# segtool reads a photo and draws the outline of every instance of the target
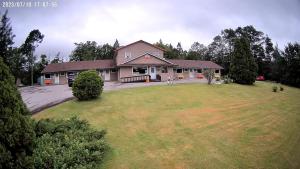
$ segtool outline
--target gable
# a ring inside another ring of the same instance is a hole
[[[125,63],[123,64],[126,65],[146,65],[144,64],[151,65],[168,65],[172,64],[170,63],[169,62],[159,58],[160,57],[156,57],[149,54],[144,54],[146,55],[143,55],[132,60]]]
[[[143,41],[139,41],[134,43],[133,43],[119,49],[118,50],[116,58],[116,61],[117,65],[118,65],[131,60],[147,53],[163,58],[163,50],[160,50],[162,49],[156,47],[153,45]],[[130,58],[126,58],[125,55],[125,53],[130,53],[131,57]]]

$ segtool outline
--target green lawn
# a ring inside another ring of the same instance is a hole
[[[282,92],[272,93],[272,83],[258,82],[253,86],[246,86],[234,84],[222,85],[191,84],[168,86],[156,86],[115,91],[105,93],[97,100],[86,102],[80,102],[73,100],[54,107],[33,116],[37,119],[44,118],[68,118],[75,115],[87,120],[96,128],[105,128],[108,132],[106,137],[112,149],[101,168],[112,168],[116,169],[125,168],[149,169],[160,168],[238,168],[300,168],[300,89],[288,87]]]

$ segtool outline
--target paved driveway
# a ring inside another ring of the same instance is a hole
[[[66,85],[55,85],[51,86],[39,86],[27,87],[19,88],[20,92],[21,92],[22,98],[25,103],[30,111],[33,113],[38,112],[46,108],[74,98],[72,94],[72,90]],[[167,85],[167,82],[161,82],[139,83],[127,83],[109,82],[105,82],[104,87],[104,91],[119,90],[119,89],[130,88],[147,86],[160,85]],[[191,79],[189,80],[184,80],[174,81],[174,84],[185,83],[206,83],[206,80]]]

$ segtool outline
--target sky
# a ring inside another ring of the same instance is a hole
[[[230,28],[234,29],[239,26],[253,25],[256,29],[265,33],[272,39],[273,43],[278,45],[281,49],[289,42],[300,42],[300,0],[148,0],[109,0],[105,1],[99,0],[0,0],[1,4],[0,11],[2,15],[7,8],[13,30],[16,37],[14,38],[15,46],[20,46],[25,40],[30,31],[34,29],[39,29],[45,36],[43,41],[38,47],[36,51],[36,55],[45,54],[52,59],[60,51],[60,57],[67,61],[70,54],[75,47],[74,43],[90,41],[95,41],[99,44],[110,43],[112,46],[117,38],[121,46],[140,40],[144,40],[151,43],[155,43],[161,39],[165,43],[170,43],[175,47],[179,41],[185,50],[188,50],[193,42],[198,42],[207,45],[211,43],[213,38],[220,33],[223,29]],[[21,6],[16,7],[16,2],[22,2]]]

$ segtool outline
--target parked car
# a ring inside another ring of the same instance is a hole
[[[72,87],[74,81],[77,75],[77,73],[75,72],[68,72],[68,86],[71,87]]]
[[[265,80],[264,76],[259,76],[255,79],[258,81],[264,81]]]

